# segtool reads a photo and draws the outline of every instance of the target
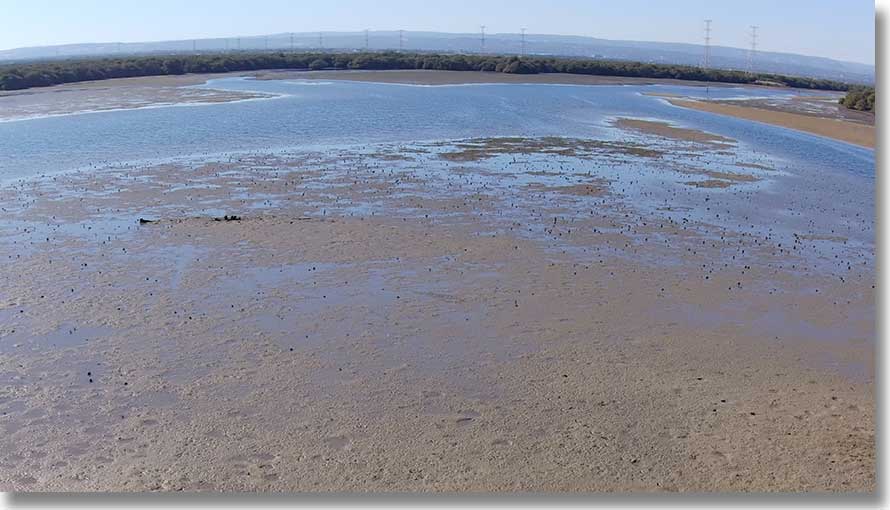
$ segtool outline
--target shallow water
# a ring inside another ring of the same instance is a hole
[[[716,98],[761,97],[788,97],[790,92],[728,87],[709,88],[672,86],[608,86],[484,84],[480,85],[420,86],[348,82],[266,81],[227,77],[209,82],[201,87],[280,94],[276,98],[178,108],[170,107],[111,111],[0,123],[0,181],[133,161],[215,153],[384,142],[399,142],[493,136],[562,136],[602,138],[621,136],[605,124],[615,116],[656,118],[738,139],[754,151],[823,169],[839,170],[866,177],[874,175],[874,151],[776,127],[675,107],[660,98],[642,94],[652,92]]]

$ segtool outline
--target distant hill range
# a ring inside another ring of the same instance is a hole
[[[0,50],[0,63],[66,58],[144,54],[238,51],[316,50],[320,48],[340,51],[366,49],[366,33],[362,32],[290,33],[223,38],[130,43],[88,43]],[[695,44],[610,40],[579,36],[525,34],[525,48],[528,55],[583,57],[698,66],[703,63],[704,46]],[[789,53],[757,52],[753,61],[753,71],[802,76],[858,83],[873,84],[875,80],[875,67],[871,65]],[[394,50],[467,53],[479,53],[483,50],[479,34],[406,31],[371,31],[367,35],[367,48],[371,50]],[[711,49],[711,67],[747,70],[749,50],[714,45]],[[521,54],[523,37],[517,33],[498,33],[485,35],[485,52],[496,54]]]

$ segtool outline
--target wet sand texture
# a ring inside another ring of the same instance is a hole
[[[837,174],[798,176],[732,144],[713,152],[669,125],[632,123],[621,133],[627,141],[503,138],[345,148],[320,152],[256,153],[64,175],[0,188],[6,222],[0,225],[0,489],[11,491],[201,491],[543,492],[803,491],[860,492],[875,491],[874,275],[866,192]],[[799,212],[775,223],[776,209]]]
[[[675,99],[668,99],[672,104],[679,106],[771,124],[819,135],[866,147],[875,148],[875,126],[852,121],[792,113],[786,111],[770,110],[733,104],[721,103],[709,101],[699,101]]]

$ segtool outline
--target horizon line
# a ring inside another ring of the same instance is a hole
[[[0,52],[10,52],[20,50],[51,48],[82,45],[127,44],[154,44],[208,40],[222,40],[244,38],[259,38],[279,35],[296,34],[354,34],[361,35],[365,33],[366,29],[356,30],[331,30],[280,32],[245,35],[187,37],[175,39],[143,40],[137,41],[109,41],[73,42],[1,48]],[[590,35],[526,32],[524,36],[547,36],[574,37],[606,41],[688,45],[704,48],[706,44],[677,41],[599,38]],[[806,56],[810,58],[821,58],[838,62],[858,64],[868,66],[876,70],[876,64],[872,62],[865,62],[854,60],[846,60],[818,55],[769,50],[758,50],[758,53]],[[413,30],[403,29],[404,33],[425,33],[470,36],[478,36],[480,32],[446,32],[434,30],[425,30],[417,29]],[[509,35],[521,36],[521,32],[493,32],[486,33],[486,37]],[[711,48],[724,48],[749,52],[749,48],[711,44]],[[401,29],[367,29],[368,33],[376,33],[387,32],[398,33]]]

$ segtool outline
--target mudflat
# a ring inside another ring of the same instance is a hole
[[[237,101],[271,97],[267,94],[250,92],[230,91],[191,87],[205,83],[210,79],[241,76],[241,72],[220,74],[197,74],[114,79],[76,83],[17,91],[0,92],[0,122],[66,115],[77,113],[160,107],[174,105],[195,105]]]
[[[835,174],[802,179],[744,151],[731,139],[675,126],[625,120],[615,140],[507,137],[406,144],[372,144],[319,151],[258,151],[157,164],[125,165],[12,183],[0,188],[0,203],[7,221],[0,225],[0,347],[0,488],[9,491],[781,491],[875,491],[874,254],[867,241],[873,220],[859,213],[868,194]],[[775,206],[793,211],[780,226],[755,214]],[[806,221],[831,208],[825,222]],[[716,189],[694,183],[725,182]]]

